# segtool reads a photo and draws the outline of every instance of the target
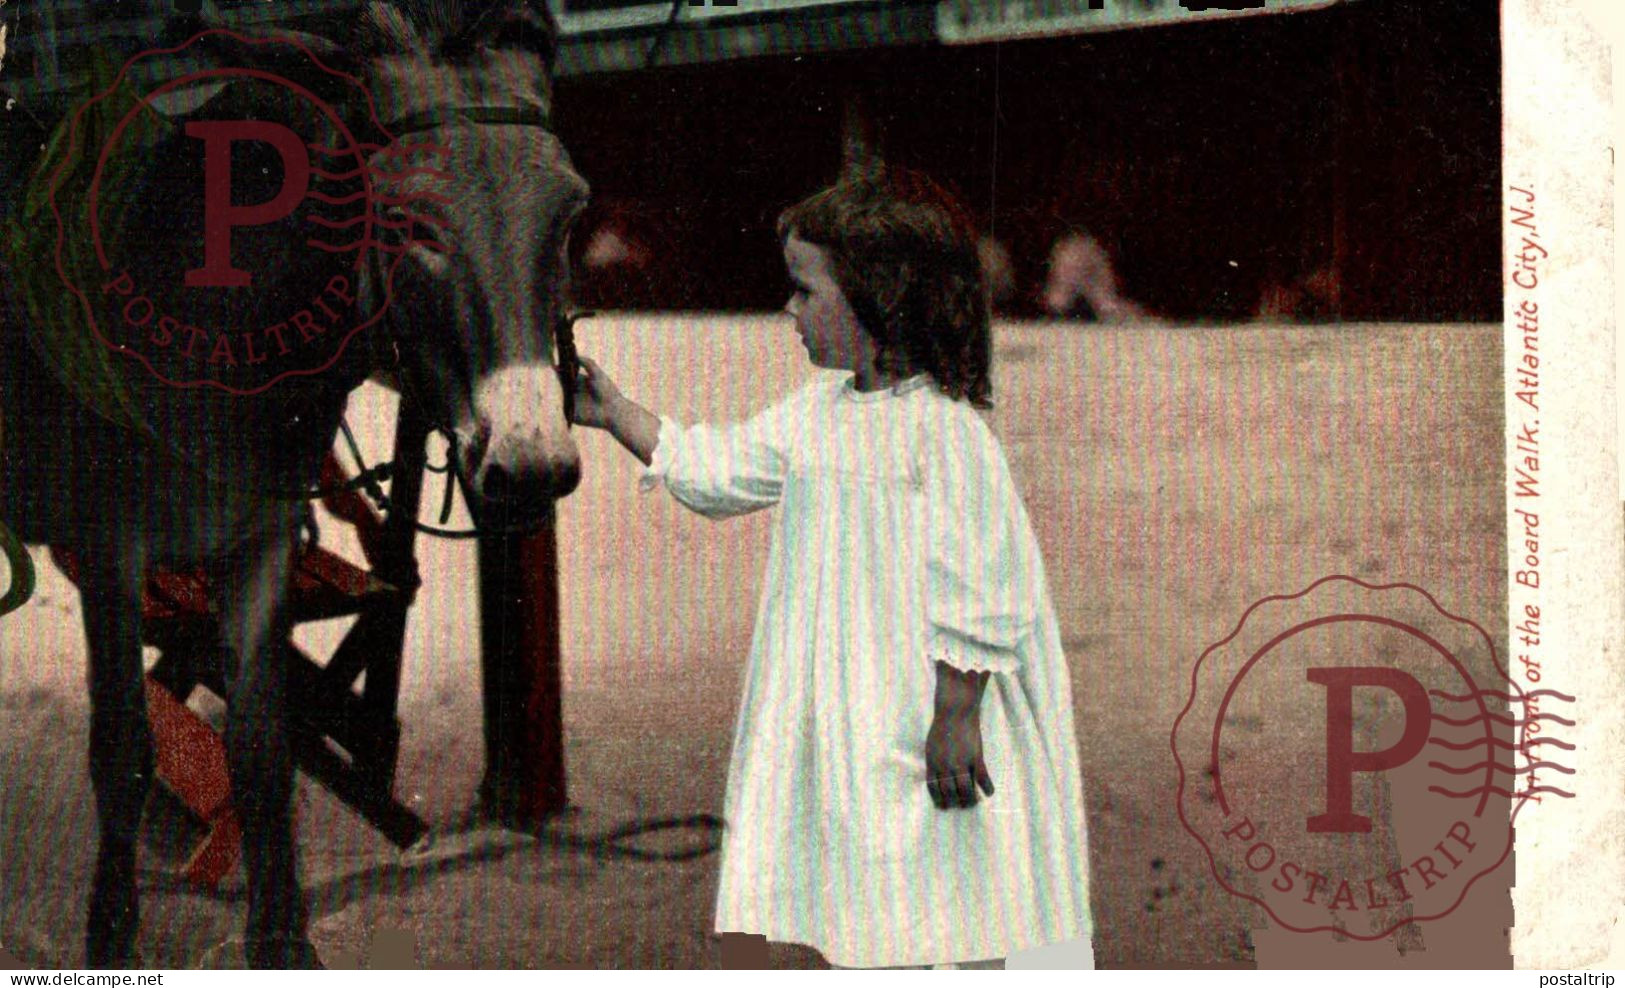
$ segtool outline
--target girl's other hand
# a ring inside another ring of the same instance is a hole
[[[978,800],[977,789],[989,796],[993,795],[994,787],[983,758],[979,706],[988,674],[963,672],[939,662],[937,666],[937,687],[934,717],[926,739],[927,788],[938,809],[974,807]]]
[[[603,429],[611,429],[616,407],[625,398],[613,381],[596,362],[585,357],[579,357],[580,369],[575,384],[574,422],[579,425]]]

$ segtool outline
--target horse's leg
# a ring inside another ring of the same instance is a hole
[[[86,928],[86,961],[91,968],[134,964],[139,915],[135,868],[140,821],[155,763],[143,685],[140,639],[140,609],[143,561],[137,550],[118,551],[104,548],[110,559],[95,551],[83,553],[80,588],[88,651],[91,710],[89,761],[99,823],[99,845]]]
[[[290,809],[295,775],[285,720],[286,664],[279,648],[288,631],[284,605],[292,566],[293,527],[278,527],[231,556],[219,574],[222,597],[221,625],[227,663],[228,711],[226,738],[234,800],[243,818],[243,858],[248,880],[247,955],[251,968],[319,967],[319,960],[305,933],[306,917],[297,876]]]

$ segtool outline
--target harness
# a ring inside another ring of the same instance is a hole
[[[414,114],[384,128],[396,137],[458,123],[492,126],[533,126],[552,132],[551,116],[546,109],[532,106],[518,107],[471,106],[436,108]],[[575,413],[575,391],[580,365],[574,339],[574,323],[595,313],[583,310],[563,312],[551,326],[555,355],[555,368],[560,380],[566,425],[573,428]],[[341,429],[350,452],[360,471],[356,478],[335,488],[301,494],[296,500],[312,500],[343,490],[362,489],[381,511],[389,511],[390,502],[379,483],[393,474],[393,463],[387,462],[368,468],[347,422],[341,421]],[[448,442],[447,462],[442,466],[426,465],[426,471],[446,475],[439,522],[442,527],[449,517],[453,501],[453,480],[461,484],[466,492],[472,487],[457,468],[458,437],[448,422],[430,422],[430,430],[441,434]],[[442,538],[463,539],[503,535],[529,535],[544,527],[548,522],[487,528],[476,522],[472,529],[452,530],[411,520],[419,532]],[[396,374],[404,395],[412,386],[411,376],[400,355],[400,342],[393,329],[388,329]],[[433,406],[418,399],[418,407],[426,412]]]
[[[413,114],[384,129],[396,137],[458,123],[493,126],[535,126],[551,131],[551,116],[541,107],[500,107],[474,106],[437,108]],[[381,512],[389,512],[391,503],[381,484],[394,475],[395,465],[389,460],[368,467],[348,422],[341,418],[340,430],[359,473],[342,483],[304,490],[275,489],[247,492],[273,501],[312,502],[350,491],[363,491]],[[449,452],[445,465],[425,464],[426,471],[446,476],[438,527],[411,520],[417,532],[448,539],[467,539],[493,536],[534,534],[548,523],[545,519],[536,523],[489,528],[476,524],[472,529],[454,530],[444,528],[453,504],[454,479],[467,491],[472,487],[457,468],[458,436],[448,421],[430,421],[430,431],[440,433],[448,442]],[[593,311],[567,311],[556,318],[551,328],[555,354],[555,365],[563,394],[563,410],[568,427],[574,424],[576,380],[581,369],[574,340],[574,322],[594,315]],[[386,318],[393,368],[406,400],[413,400],[426,415],[434,405],[407,394],[413,388],[411,375],[401,355],[400,340]],[[305,521],[313,541],[316,536],[313,515]],[[242,489],[209,473],[210,479],[234,489]]]
[[[539,107],[470,106],[432,109],[411,115],[387,129],[396,135],[425,131],[448,124],[463,123],[486,126],[535,126],[552,132],[550,113]],[[304,490],[275,490],[246,492],[272,500],[310,502],[348,491],[363,490],[381,511],[389,511],[390,501],[380,485],[394,474],[394,464],[388,461],[367,467],[348,423],[341,419],[341,430],[360,473],[342,484]],[[574,340],[574,323],[593,314],[582,310],[562,313],[551,326],[558,374],[562,385],[564,414],[569,427],[574,423],[576,382],[580,367]],[[0,617],[17,609],[32,596],[36,578],[30,557],[15,534],[0,521],[0,558],[7,563],[9,587],[0,600]],[[446,437],[449,444],[448,462],[442,467],[427,465],[426,470],[447,475],[439,522],[443,526],[450,514],[454,479],[470,491],[470,485],[457,469],[458,440],[455,432],[447,422],[432,422],[430,428]],[[485,528],[476,523],[473,529],[455,531],[411,520],[415,528],[425,534],[453,539],[532,534],[549,523],[546,519],[532,525]],[[396,334],[385,319],[397,376],[404,392],[411,386]],[[216,483],[242,490],[204,469],[203,473]],[[315,538],[313,512],[305,524]],[[418,406],[426,412],[434,406],[418,400]]]

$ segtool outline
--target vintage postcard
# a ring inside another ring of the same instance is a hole
[[[424,968],[1593,969],[1621,964],[1625,869],[1617,819],[1622,571],[1611,33],[1599,2],[1029,0],[0,0],[0,966],[52,969]]]

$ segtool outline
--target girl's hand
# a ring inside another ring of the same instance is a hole
[[[610,377],[593,361],[585,357],[579,357],[580,370],[575,383],[574,423],[580,425],[603,429],[612,428],[617,407],[625,398]]]
[[[650,464],[659,438],[660,420],[646,409],[625,397],[606,372],[594,361],[585,357],[578,357],[580,368],[575,384],[574,423],[604,429],[646,465]]]
[[[979,712],[979,702],[989,674],[962,672],[938,661],[935,713],[926,741],[927,786],[934,803],[940,810],[976,806],[978,787],[988,796],[994,795],[994,787],[983,759]]]

